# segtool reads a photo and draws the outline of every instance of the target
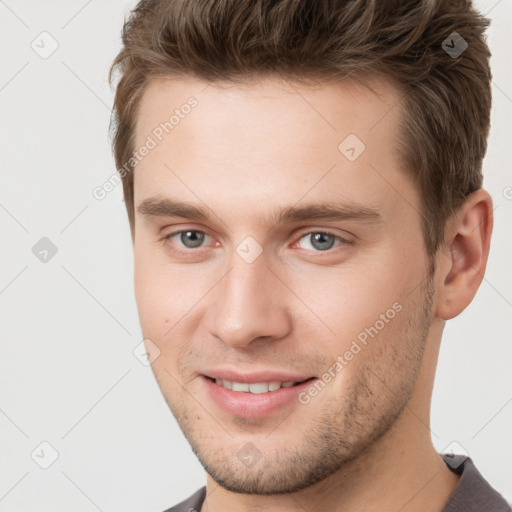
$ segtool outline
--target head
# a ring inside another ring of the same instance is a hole
[[[347,467],[389,436],[393,424],[411,432],[412,415],[428,423],[429,401],[443,322],[463,311],[476,293],[485,268],[492,225],[490,197],[482,189],[481,169],[489,126],[490,90],[489,52],[482,35],[487,23],[467,2],[389,2],[357,1],[272,2],[230,1],[141,1],[124,25],[122,49],[111,69],[120,73],[112,125],[115,160],[121,176],[135,254],[135,289],[143,333],[150,350],[160,354],[151,365],[163,394],[200,461],[211,476],[229,490],[260,494],[284,493],[310,486]],[[280,395],[296,397],[271,410],[241,404],[224,407],[211,378],[219,374],[265,380],[265,373],[307,381]],[[456,31],[468,45],[456,59],[444,50],[442,44]]]

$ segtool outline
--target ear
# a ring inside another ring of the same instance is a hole
[[[472,301],[483,279],[488,257],[493,223],[493,210],[491,197],[485,190],[479,189],[470,195],[457,212],[454,218],[449,220],[445,229],[445,238],[437,257],[438,279],[436,309],[436,316],[442,319],[447,320],[460,314]]]

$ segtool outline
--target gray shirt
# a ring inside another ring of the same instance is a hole
[[[471,459],[460,455],[452,455],[446,454],[442,456],[449,469],[455,473],[461,475],[458,483],[453,493],[447,503],[442,512],[511,512],[512,509],[498,492],[491,487],[476,468]],[[165,510],[164,512],[199,512],[204,502],[206,494],[206,487],[202,487],[187,499],[175,506]]]

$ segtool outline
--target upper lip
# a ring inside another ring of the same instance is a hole
[[[312,375],[308,375],[292,373],[288,373],[281,371],[254,371],[243,373],[229,369],[212,369],[203,371],[203,375],[210,378],[228,380],[233,382],[244,383],[280,382],[301,382],[309,379],[313,377]]]

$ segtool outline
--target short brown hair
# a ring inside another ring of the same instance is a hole
[[[109,77],[112,84],[115,70],[121,75],[116,92],[111,127],[116,166],[125,168],[134,152],[134,134],[138,105],[148,84],[157,77],[189,75],[209,81],[235,81],[265,74],[276,74],[302,81],[317,78],[340,80],[345,77],[384,76],[395,85],[401,97],[402,111],[402,159],[404,168],[413,176],[421,196],[422,221],[427,252],[432,257],[443,238],[445,223],[470,194],[482,186],[482,161],[485,154],[490,121],[491,91],[490,55],[484,33],[489,22],[465,0],[422,0],[141,0],[125,22],[122,32],[123,47],[112,64]],[[122,174],[124,197],[133,236],[134,221],[133,165]]]

